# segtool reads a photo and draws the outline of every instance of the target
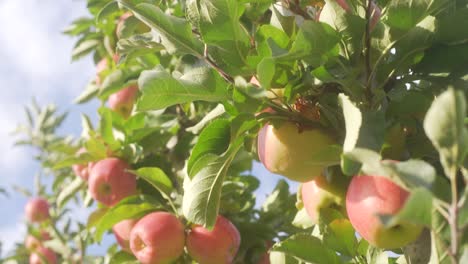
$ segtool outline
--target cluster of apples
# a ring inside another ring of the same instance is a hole
[[[25,246],[28,251],[31,252],[29,259],[29,264],[40,264],[45,262],[46,260],[48,264],[53,264],[57,263],[57,257],[54,251],[44,245],[43,242],[51,239],[51,238],[48,232],[42,229],[37,235],[28,234],[25,241]],[[36,197],[29,200],[25,207],[25,214],[27,221],[31,224],[36,224],[40,225],[50,220],[49,208],[49,204],[46,199],[40,197]]]
[[[186,232],[184,224],[174,215],[167,212],[153,212],[139,219],[130,219],[124,220],[114,225],[112,229],[118,243],[123,250],[133,254],[142,264],[169,263],[178,259],[183,253],[185,247],[192,258],[202,264],[219,263],[231,263],[235,256],[240,245],[240,235],[236,227],[228,220],[222,216],[218,216],[214,229],[210,231],[201,226],[195,225]],[[81,170],[76,169],[77,175],[84,179],[88,174],[88,188],[91,195],[94,199],[107,206],[113,206],[125,197],[137,194],[136,176],[127,171],[131,168],[126,162],[117,158],[107,158],[89,166],[81,166]]]
[[[259,159],[269,171],[282,175],[292,180],[302,182],[300,191],[305,209],[313,221],[318,222],[321,209],[326,208],[333,208],[338,209],[348,216],[349,220],[357,232],[372,245],[382,248],[392,249],[401,247],[417,239],[422,230],[422,226],[406,222],[387,228],[379,219],[379,215],[396,215],[404,205],[410,193],[384,176],[368,175],[356,175],[349,181],[347,177],[341,174],[324,176],[323,171],[327,166],[332,165],[322,161],[318,162],[313,159],[328,146],[337,143],[335,139],[324,131],[318,128],[300,130],[293,122],[286,122],[277,127],[267,124],[260,130],[258,137],[258,149]]]

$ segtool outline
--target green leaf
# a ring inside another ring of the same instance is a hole
[[[464,119],[466,115],[466,107],[465,96],[462,91],[458,91],[452,88],[449,88],[435,99],[427,113],[424,122],[424,129],[428,137],[440,153],[440,160],[448,177],[452,177],[456,175],[456,167],[463,162],[467,152],[468,142],[468,133],[464,125]]]
[[[431,233],[429,229],[424,229],[421,234],[419,238],[415,241],[403,247],[403,251],[406,258],[409,259],[411,264],[428,264],[431,256]]]
[[[193,165],[201,158],[205,155],[211,153],[211,154],[220,155],[226,151],[229,145],[231,128],[229,121],[224,119],[218,119],[209,124],[202,132],[199,137],[196,144],[193,149],[187,164],[187,169],[188,175],[191,179],[194,175],[194,171],[192,169]]]
[[[218,104],[218,105],[203,117],[201,121],[200,121],[195,125],[186,129],[186,131],[196,134],[198,134],[201,130],[205,128],[205,126],[213,120],[222,115],[225,114],[226,110],[222,104]]]
[[[101,107],[99,110],[101,118],[100,121],[100,134],[102,138],[107,144],[111,145],[111,147],[118,143],[117,142],[114,136],[112,120],[112,112],[109,108]]]
[[[273,58],[267,57],[261,60],[257,67],[257,72],[259,80],[259,82],[264,89],[268,89],[271,87],[271,83],[273,79],[275,72],[275,62]]]
[[[339,45],[340,38],[337,32],[331,27],[328,24],[315,22],[307,20],[301,26],[301,27],[289,53],[285,56],[278,57],[278,60],[294,60],[301,59],[315,67],[322,65],[327,62],[330,58],[338,56],[339,52]]]
[[[140,177],[149,183],[159,191],[169,196],[173,190],[173,186],[171,181],[169,177],[159,168],[155,167],[145,167],[131,172],[133,173]]]
[[[76,60],[87,55],[97,48],[97,47],[100,43],[100,40],[96,39],[90,39],[78,43],[78,45],[74,47],[73,51],[72,52],[72,60]]]
[[[293,225],[300,228],[305,229],[312,227],[314,224],[314,222],[312,221],[305,208],[301,208],[296,214],[292,223]]]
[[[118,2],[133,12],[135,16],[153,29],[160,33],[162,38],[162,43],[166,48],[167,51],[171,53],[175,52],[192,54],[198,57],[203,57],[203,44],[197,39],[192,36],[190,24],[184,19],[178,18],[164,13],[160,8],[153,4],[143,3],[136,5],[124,0],[118,0]]]
[[[272,247],[271,251],[277,251],[282,252],[288,255],[299,259],[303,261],[320,264],[326,264],[341,263],[340,259],[336,253],[332,250],[323,245],[321,241],[317,238],[308,234],[296,234],[281,242],[276,244]]]
[[[326,246],[348,256],[354,256],[357,254],[356,250],[358,245],[357,244],[357,240],[355,235],[355,231],[349,220],[343,218],[339,219],[335,219],[326,226],[326,230],[323,235],[323,241]]]
[[[94,26],[94,20],[90,18],[79,18],[75,20],[74,20],[71,25],[66,28],[63,32],[65,34],[72,36],[76,36],[86,32],[93,26]]]
[[[430,14],[431,9],[437,8],[447,2],[449,0],[417,0],[411,1],[397,0],[388,2],[387,10],[382,18],[386,24],[392,27],[396,28],[400,30],[408,30],[412,28]]]
[[[468,26],[468,8],[462,8],[464,9],[459,9],[454,12],[440,18],[437,29],[436,34],[436,40],[446,44],[460,44],[468,42],[468,33],[466,29]]]
[[[161,208],[161,205],[159,204],[150,197],[146,196],[132,196],[123,199],[117,204],[108,210],[106,212],[97,222],[94,236],[97,241],[101,241],[104,232],[112,228],[116,224],[121,221],[127,219],[133,219],[141,217],[153,211],[155,211]]]
[[[122,264],[136,264],[140,263],[135,257],[134,255],[125,251],[119,251],[113,255],[112,256],[109,262],[109,263]]]
[[[227,100],[227,86],[225,82],[214,70],[207,68],[196,68],[185,74],[181,78],[177,79],[170,75],[163,67],[158,67],[154,70],[142,72],[138,81],[139,86],[142,94],[137,103],[137,109],[140,111],[155,110],[164,108],[172,105],[190,102],[199,100],[213,102],[219,102]]]
[[[380,215],[381,222],[388,227],[392,227],[400,223],[404,222],[424,225],[431,228],[432,218],[432,194],[425,189],[421,188],[417,188],[412,191],[410,195],[406,201],[404,206],[397,214],[393,216],[385,215]]]
[[[63,207],[67,202],[70,199],[84,186],[84,182],[80,177],[76,177],[72,182],[66,185],[65,186],[60,192],[57,197],[56,203],[59,208]]]
[[[99,90],[99,86],[98,86],[93,83],[91,83],[87,85],[85,90],[75,99],[74,100],[75,103],[80,104],[87,102],[92,99],[98,94]]]
[[[111,1],[112,2],[108,2],[99,12],[96,17],[96,23],[103,23],[106,18],[107,20],[107,18],[115,13],[120,11],[119,7],[117,2]]]
[[[385,119],[384,112],[380,111],[372,112],[363,112],[345,95],[340,93],[339,98],[342,107],[345,120],[346,135],[343,147],[343,151],[344,153],[352,151],[355,148],[364,148],[376,151],[379,151],[384,141],[385,129]],[[357,173],[359,169],[359,164],[351,161],[344,156],[342,157],[341,166],[346,175],[353,175]]]
[[[138,55],[152,52],[156,52],[164,49],[164,47],[161,43],[157,42],[153,35],[150,33],[146,33],[144,34],[132,35],[130,38],[121,39],[118,41],[116,50],[118,54],[122,55],[130,53],[133,53]]]
[[[193,177],[186,177],[184,180],[184,193],[182,209],[185,217],[191,222],[202,225],[209,229],[213,228],[218,214],[223,183],[231,163],[242,146],[248,130],[256,126],[257,122],[248,115],[244,116],[239,116],[231,122],[231,128],[230,137],[231,141],[229,147],[222,155],[210,153],[201,156],[193,163],[191,171],[194,173]],[[224,131],[224,126],[221,126],[221,131]],[[213,135],[216,137],[216,133]]]

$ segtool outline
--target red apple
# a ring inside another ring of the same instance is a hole
[[[218,216],[214,227],[211,231],[199,225],[192,227],[187,237],[187,242],[186,244],[189,255],[196,261],[202,264],[225,264],[232,263],[236,255],[239,248],[241,239],[240,234],[236,227],[227,219],[221,216]]]
[[[29,222],[38,222],[36,223],[42,222],[49,219],[50,218],[49,211],[49,203],[45,199],[40,197],[36,197],[29,200],[25,207],[25,211],[26,217]]]
[[[128,252],[131,253],[130,246],[130,234],[133,227],[138,221],[137,219],[127,219],[129,220],[124,220],[114,225],[112,229],[118,243],[122,249],[123,250]]]
[[[35,237],[31,235],[28,235],[25,240],[25,246],[28,250],[32,251],[38,248],[41,244],[41,242]]]
[[[114,111],[120,114],[122,117],[127,118],[131,115],[132,109],[138,94],[138,85],[132,85],[125,88],[111,95],[108,100],[109,107]]]
[[[57,257],[55,253],[51,250],[49,248],[43,247],[39,247],[35,252],[30,255],[29,262],[31,264],[53,264],[57,263]],[[42,260],[44,259],[45,261]]]
[[[131,231],[130,236],[130,246],[131,250],[137,259],[143,264],[164,263],[172,263],[180,257],[184,253],[185,235],[184,226],[175,215],[165,212],[155,212],[147,215],[137,222]]]
[[[50,234],[43,230],[40,234],[40,238],[38,238],[32,235],[27,235],[26,239],[25,240],[25,246],[28,250],[32,251],[38,248],[42,245],[42,241],[46,241],[51,239]]]
[[[132,174],[126,171],[126,170],[130,169],[129,165],[124,161],[117,158],[107,158],[96,163],[92,168],[89,178],[89,183],[88,187],[92,197],[96,200],[108,206],[112,206],[114,205],[124,198],[134,194],[136,194],[136,177]]]
[[[268,124],[261,129],[258,135],[258,147],[257,149],[260,160],[267,169],[271,172],[285,176],[290,179],[295,181],[304,182],[312,180],[316,175],[320,175],[326,166],[332,165],[331,161],[320,161],[316,160],[320,155],[321,152],[325,151],[328,146],[336,143],[335,139],[324,131],[318,128],[312,129],[307,129],[301,132],[299,130],[294,123],[288,122],[284,122],[280,127],[276,128]],[[338,156],[335,160],[339,160]]]
[[[332,207],[339,210],[343,209],[345,205],[345,201],[347,182],[346,176],[339,174],[331,174],[329,179],[322,175],[317,176],[311,181],[302,184],[301,189],[302,201],[307,212],[311,219],[316,223],[318,223],[321,209]]]
[[[346,207],[350,222],[359,234],[371,244],[377,247],[391,249],[401,247],[417,239],[422,230],[422,226],[417,225],[407,222],[403,222],[391,227],[385,227],[378,217],[379,214],[393,215],[397,214],[404,205],[409,195],[408,192],[388,179],[380,176],[359,175],[352,178],[350,185],[349,185],[346,197]]]

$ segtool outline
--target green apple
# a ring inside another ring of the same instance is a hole
[[[303,182],[310,181],[316,176],[321,174],[325,167],[332,165],[327,161],[321,161],[317,160],[324,151],[331,145],[337,143],[332,135],[318,128],[300,130],[293,122],[284,122],[277,128],[269,124],[265,125],[260,131],[258,135],[258,151],[259,159],[268,170],[274,173],[282,175],[292,180]]]
[[[402,222],[390,227],[385,226],[381,221],[378,215],[396,215],[404,205],[410,193],[394,183],[385,177],[379,176],[360,175],[353,177],[347,191],[346,200],[346,209],[351,223],[357,232],[366,240],[371,244],[377,247],[382,248],[392,249],[401,247],[417,239],[424,227],[408,222]]]
[[[313,222],[318,223],[321,210],[327,208],[333,208],[338,210],[344,212],[345,204],[346,189],[349,182],[346,176],[339,174],[329,174],[329,177],[325,177],[324,175],[320,175],[308,182],[303,183],[301,187],[301,196],[304,207]]]

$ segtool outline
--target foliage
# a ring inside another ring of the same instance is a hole
[[[468,86],[468,3],[463,0],[367,1],[349,0],[345,10],[341,1],[265,0],[157,0],[88,0],[87,7],[92,17],[76,19],[63,33],[79,38],[71,55],[75,61],[91,54],[96,62],[107,60],[107,68],[98,74],[103,82],[92,80],[75,102],[82,103],[95,99],[105,102],[110,95],[132,84],[138,83],[140,93],[131,117],[126,119],[104,106],[98,109],[99,124],[91,124],[87,115],[82,118],[83,134],[76,138],[58,136],[56,130],[67,115],[58,113],[53,106],[41,108],[35,103],[25,108],[29,124],[18,128],[17,133],[26,136],[17,144],[33,146],[40,152],[36,157],[43,169],[42,174],[54,176],[52,190],[48,193],[40,183],[34,194],[46,197],[52,205],[52,220],[44,226],[54,238],[46,243],[67,263],[135,263],[135,258],[112,245],[105,256],[88,256],[87,247],[95,243],[120,220],[139,217],[157,210],[169,211],[184,219],[186,225],[199,224],[212,228],[219,213],[233,222],[241,234],[241,246],[234,263],[257,263],[264,252],[270,250],[270,263],[465,263],[468,255],[467,233],[468,123],[466,102]],[[263,205],[257,205],[253,192],[259,187],[259,180],[250,173],[258,154],[254,143],[261,127],[267,123],[278,125],[285,121],[295,122],[299,128],[321,127],[341,142],[329,150],[341,154],[340,163],[329,168],[341,168],[342,177],[351,177],[360,173],[387,177],[410,192],[410,198],[398,215],[379,215],[384,224],[391,226],[402,220],[424,225],[431,232],[414,243],[392,252],[375,247],[358,237],[344,214],[332,209],[322,214],[319,223],[311,223],[285,180],[280,180]],[[72,173],[71,165],[98,161],[108,156],[119,157],[129,162],[138,180],[139,194],[125,199],[111,209],[94,202],[87,191],[86,183]],[[77,222],[68,206],[74,203],[96,208],[85,223]],[[29,254],[21,243],[7,258],[22,264]],[[381,15],[372,26],[373,4],[380,7]],[[133,19],[121,21],[120,16],[131,11]],[[182,256],[179,263],[190,263],[190,256]],[[76,156],[79,147],[84,147],[88,153]],[[115,33],[119,23],[123,23],[120,36]],[[38,226],[29,226],[30,233],[38,232]],[[152,30],[140,32],[143,24]],[[430,259],[421,260],[422,251]],[[261,111],[268,107],[274,111]]]

